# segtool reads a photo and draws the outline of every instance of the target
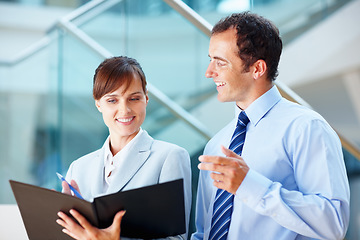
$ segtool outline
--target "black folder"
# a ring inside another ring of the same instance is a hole
[[[10,183],[17,203],[29,238],[31,240],[63,240],[73,239],[62,232],[62,227],[56,223],[56,219],[58,219],[57,212],[62,211],[68,214],[70,209],[75,209],[81,213],[93,225],[100,228],[105,228],[111,225],[113,218],[118,211],[125,209],[126,213],[122,219],[121,228],[121,236],[132,238],[152,239],[183,234],[186,230],[183,183],[183,179],[172,181],[116,193],[95,198],[92,203],[63,193],[11,180]]]

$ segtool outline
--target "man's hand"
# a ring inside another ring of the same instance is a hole
[[[122,218],[126,211],[119,211],[115,216],[112,225],[105,229],[99,229],[93,226],[79,213],[75,210],[71,209],[70,214],[79,222],[77,223],[64,213],[60,211],[58,214],[59,218],[56,222],[63,227],[64,227],[63,232],[75,239],[80,240],[97,240],[95,239],[104,240],[120,240],[120,230],[121,232],[120,226]]]
[[[210,176],[214,181],[213,185],[218,188],[226,190],[230,193],[235,194],[237,190],[241,184],[249,170],[249,168],[241,156],[228,149],[223,146],[221,146],[222,151],[226,157],[217,156],[213,156],[203,155],[198,158],[201,163],[197,166],[201,170],[213,171]]]

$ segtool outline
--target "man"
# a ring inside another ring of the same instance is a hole
[[[192,235],[192,239],[226,239],[235,240],[244,239],[248,240],[271,239],[275,240],[290,239],[344,239],[349,220],[349,187],[343,159],[341,143],[335,132],[320,115],[311,110],[282,98],[273,82],[277,75],[277,69],[282,47],[278,29],[269,21],[255,14],[247,12],[232,15],[217,23],[213,28],[209,48],[210,63],[205,74],[207,78],[212,78],[217,87],[219,102],[235,102],[240,115],[247,116],[246,120],[236,118],[212,138],[205,148],[204,155],[199,157],[200,162],[199,166],[200,172],[197,201],[196,222],[197,231]],[[246,137],[237,145],[241,148],[233,151],[227,149],[238,122],[242,124],[246,130],[234,135]],[[226,199],[218,203],[222,196],[226,194]],[[220,219],[230,212],[225,220]]]

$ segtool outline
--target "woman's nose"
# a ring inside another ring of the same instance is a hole
[[[118,111],[121,113],[126,113],[130,112],[130,109],[128,103],[125,101],[120,101],[119,105],[118,106]]]

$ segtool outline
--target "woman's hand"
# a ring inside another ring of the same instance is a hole
[[[63,188],[62,192],[69,195],[74,195],[71,192],[71,190],[67,182],[65,181],[63,181],[62,184],[62,188]],[[74,187],[77,192],[81,195],[80,189],[79,189],[78,185],[75,180],[71,180],[70,185],[71,183],[72,187]]]
[[[93,240],[97,239],[106,240],[120,240],[120,230],[121,232],[120,226],[122,218],[126,211],[119,211],[115,216],[112,225],[105,229],[100,229],[93,226],[87,221],[85,217],[83,217],[80,213],[73,209],[70,209],[70,214],[79,222],[77,223],[71,218],[62,212],[58,212],[59,219],[56,220],[57,223],[63,227],[64,227],[63,232],[75,239],[80,240]]]

